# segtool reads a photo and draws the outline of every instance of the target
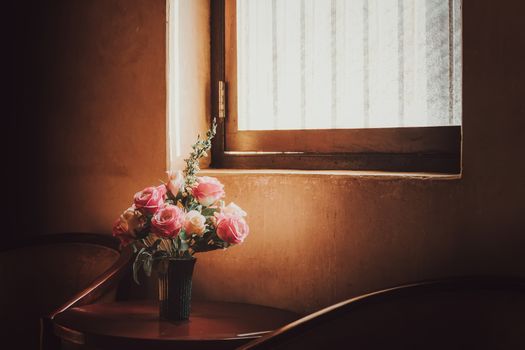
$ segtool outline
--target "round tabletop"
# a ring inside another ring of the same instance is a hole
[[[117,349],[121,347],[128,349],[143,348],[147,346],[149,350],[158,349],[231,349],[246,343],[301,317],[293,312],[263,306],[237,303],[193,301],[189,320],[176,322],[159,319],[159,309],[157,301],[145,300],[85,305],[72,308],[57,315],[54,319],[54,331],[63,341],[104,349]]]

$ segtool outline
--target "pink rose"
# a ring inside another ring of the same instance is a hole
[[[158,209],[164,202],[165,197],[167,190],[165,185],[161,185],[157,187],[148,187],[134,195],[134,207],[146,214],[154,214]]]
[[[193,195],[198,201],[201,204],[205,206],[209,206],[214,203],[225,195],[224,189],[224,185],[219,182],[216,178],[204,176],[205,177],[197,177],[197,185],[191,190]]]
[[[146,219],[139,211],[132,208],[128,208],[114,223],[112,232],[114,236],[120,239],[122,246],[125,246],[135,240],[137,235],[144,227]]]
[[[183,190],[185,181],[182,173],[180,170],[176,172],[169,171],[168,174],[169,178],[169,182],[166,185],[170,192],[175,196],[177,196],[177,194]]]
[[[151,223],[152,227],[152,231],[156,233],[161,237],[170,238],[177,236],[181,229],[183,225],[184,221],[184,211],[178,207],[173,205],[166,205],[157,211],[152,218]]]
[[[238,216],[233,214],[217,213],[215,215],[217,221],[216,225],[217,229],[217,235],[224,241],[231,244],[235,244],[242,243],[244,239],[245,239],[249,232],[249,228],[246,222],[242,216]]]

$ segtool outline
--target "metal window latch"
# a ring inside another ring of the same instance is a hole
[[[226,105],[225,86],[225,82],[223,81],[218,81],[218,118],[221,119],[225,119],[226,115]]]

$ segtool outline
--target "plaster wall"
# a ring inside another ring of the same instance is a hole
[[[506,0],[504,6],[495,6],[491,0],[464,0],[463,174],[457,179],[362,175],[347,173],[253,172],[245,173],[207,170],[225,184],[228,201],[234,201],[247,211],[251,232],[245,243],[225,251],[217,251],[199,255],[195,273],[195,297],[251,302],[308,312],[361,293],[416,280],[475,273],[499,273],[525,276],[525,203],[525,162],[522,154],[525,147],[525,106],[523,96],[525,49],[521,14],[525,7],[519,0]],[[98,1],[85,2],[60,1],[48,6],[40,5],[31,15],[35,22],[20,33],[20,50],[19,114],[30,121],[16,128],[18,155],[12,183],[29,185],[33,198],[38,198],[39,210],[27,215],[19,214],[12,231],[27,235],[60,231],[109,232],[114,219],[130,202],[133,193],[164,178],[166,167],[165,2],[160,0]],[[21,207],[26,199],[20,198],[17,206]]]

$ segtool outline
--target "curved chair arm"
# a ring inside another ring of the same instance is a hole
[[[72,297],[72,298],[55,310],[41,318],[41,350],[60,349],[60,340],[54,335],[53,328],[53,320],[56,315],[72,307],[92,303],[104,296],[107,292],[116,287],[123,275],[128,271],[133,253],[129,247],[125,247],[121,251],[120,255],[116,262],[86,288]],[[96,242],[118,250],[118,242],[112,237],[108,235],[92,234],[79,234],[79,237],[69,238],[71,235],[66,234],[64,235],[53,235],[61,242],[81,242],[92,243]],[[64,236],[68,239],[63,240]]]
[[[283,345],[305,333],[313,330],[320,326],[342,317],[359,309],[364,306],[372,305],[402,297],[405,298],[416,297],[423,293],[435,291],[488,290],[511,290],[525,294],[525,278],[510,276],[469,276],[438,280],[428,281],[404,285],[386,289],[352,298],[320,310],[282,327],[273,332],[259,338],[238,348],[238,350],[281,348]]]

